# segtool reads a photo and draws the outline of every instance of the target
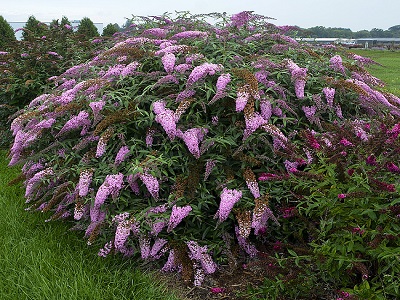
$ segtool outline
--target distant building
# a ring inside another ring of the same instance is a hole
[[[16,30],[24,27],[26,23],[27,22],[8,22],[13,29]],[[71,25],[75,31],[77,29],[80,23],[80,20],[72,20],[74,21],[70,21]],[[94,23],[94,24],[98,31],[100,35],[102,34],[103,30],[103,23]],[[22,31],[20,30],[15,33],[16,38],[19,40],[23,39],[22,38]],[[49,25],[50,25],[50,22],[41,22]]]

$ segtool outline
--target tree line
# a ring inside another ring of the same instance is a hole
[[[323,38],[329,38],[333,37],[342,38],[351,38],[355,39],[360,38],[400,38],[400,25],[395,25],[385,30],[377,28],[374,28],[370,30],[362,30],[353,32],[350,28],[331,27],[317,26],[305,29],[298,27],[297,35],[301,35],[302,37]]]
[[[52,20],[50,24],[48,25],[40,21],[34,16],[30,16],[22,29],[22,39],[26,39],[30,35],[34,34],[36,36],[45,36],[47,31],[50,29],[59,28],[72,28],[71,22],[69,21],[67,17],[63,16],[61,20],[57,19]],[[17,40],[16,38],[14,30],[4,17],[0,15],[0,49],[4,48],[9,42]],[[89,39],[95,37],[100,36],[97,28],[89,17],[85,17],[81,19],[79,24],[75,32]],[[118,24],[112,24],[110,23],[104,27],[103,31],[101,36],[105,37],[111,36],[115,33],[122,30]]]

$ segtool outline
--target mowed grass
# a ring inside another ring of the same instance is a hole
[[[69,225],[61,222],[44,222],[47,216],[37,212],[32,213],[24,211],[25,206],[22,186],[7,186],[8,182],[19,174],[19,167],[7,168],[8,162],[5,151],[0,151],[0,278],[0,300],[22,300],[26,299],[39,300],[69,300],[132,299],[179,299],[152,273],[142,274],[132,260],[114,256],[104,259],[97,256],[97,247],[89,247],[78,232],[68,231]]]
[[[394,94],[400,97],[400,51],[379,50],[359,49],[353,49],[350,51],[360,55],[370,58],[379,63],[381,65],[373,65],[368,67],[368,71],[373,75],[378,78],[384,81],[386,85],[384,90]]]

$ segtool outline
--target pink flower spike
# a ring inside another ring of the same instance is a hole
[[[168,233],[172,231],[185,217],[189,215],[189,214],[192,210],[191,206],[189,205],[181,207],[177,207],[175,204],[172,208],[172,213],[171,213],[168,225],[167,231]]]
[[[210,288],[210,292],[215,294],[219,293],[223,293],[225,292],[225,288],[215,287],[214,288]]]
[[[220,223],[221,222],[225,221],[228,217],[234,205],[239,201],[242,196],[242,192],[234,189],[233,190],[225,188],[224,188],[220,196],[221,199],[219,208],[214,218],[218,218]]]

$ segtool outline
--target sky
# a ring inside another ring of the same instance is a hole
[[[276,25],[295,25],[305,28],[317,26],[349,28],[353,31],[366,30],[377,28],[385,30],[392,26],[400,24],[400,0],[246,0],[137,0],[70,0],[66,1],[60,0],[16,0],[12,1],[6,0],[1,0],[0,13],[8,22],[24,22],[32,15],[42,22],[49,22],[54,19],[61,19],[64,15],[71,21],[88,17],[95,23],[101,23],[105,26],[110,23],[122,25],[133,15],[147,16],[154,15],[160,15],[166,12],[173,13],[177,11],[189,11],[193,14],[217,12],[225,12],[230,15],[243,11],[254,11],[254,13],[274,18],[271,22]]]

